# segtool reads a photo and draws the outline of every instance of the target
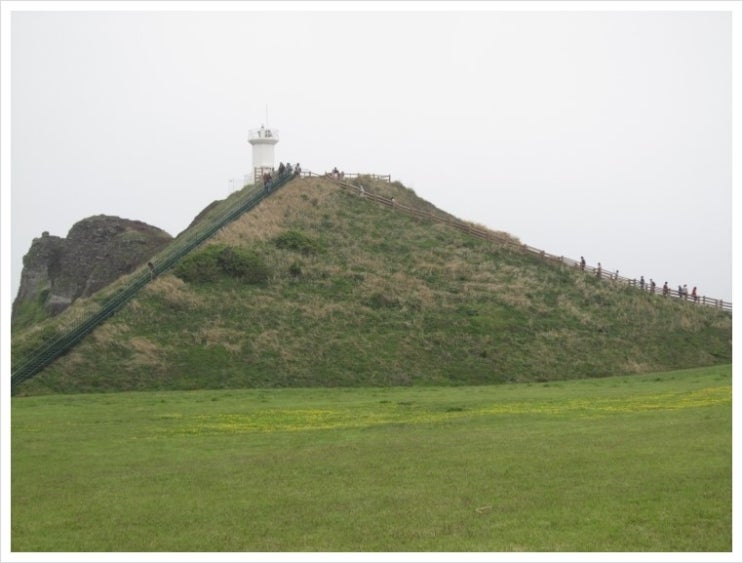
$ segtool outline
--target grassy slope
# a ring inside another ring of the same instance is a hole
[[[99,328],[77,348],[23,386],[21,392],[248,387],[431,384],[472,384],[625,374],[724,363],[731,361],[731,315],[712,309],[643,294],[631,288],[618,287],[569,268],[464,235],[445,226],[419,221],[365,201],[317,178],[295,181],[221,232],[213,242],[253,251],[266,262],[272,275],[265,285],[246,284],[227,276],[210,283],[186,283],[170,273],[155,281],[114,318]],[[399,185],[382,183],[368,188],[407,205],[430,206]],[[311,245],[303,251],[277,247],[274,240],[289,231],[300,233]]]
[[[350,551],[731,551],[731,368],[726,366],[671,373],[575,381],[467,387],[173,391],[13,398],[12,411],[12,550],[17,551]]]

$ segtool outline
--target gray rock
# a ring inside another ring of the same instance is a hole
[[[34,239],[28,253],[24,256],[20,287],[13,305],[13,319],[15,320],[22,303],[30,301],[41,303],[49,317],[59,314],[78,298],[91,295],[114,281],[121,276],[132,272],[172,241],[172,236],[160,229],[141,222],[111,216],[97,215],[80,221],[71,228],[66,238],[50,235],[45,231],[40,238]]]

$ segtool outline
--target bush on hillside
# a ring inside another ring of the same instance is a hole
[[[323,248],[319,241],[313,239],[299,231],[294,230],[290,230],[284,232],[273,240],[277,248],[293,250],[301,253],[305,255],[316,254],[322,252]]]
[[[186,282],[193,283],[203,283],[216,281],[219,278],[220,270],[217,259],[219,251],[223,249],[216,246],[209,246],[204,249],[191,253],[182,260],[175,269],[174,274]]]
[[[253,251],[241,248],[230,247],[226,247],[218,254],[218,262],[223,273],[231,277],[236,278],[246,283],[265,283],[268,279],[270,275],[269,268],[261,257]]]
[[[210,245],[204,249],[193,253],[185,258],[175,269],[175,275],[187,282],[194,283],[203,283],[214,282],[224,276],[234,278],[247,283],[263,283],[267,281],[270,275],[270,270],[262,258],[255,252],[241,248],[218,245]]]

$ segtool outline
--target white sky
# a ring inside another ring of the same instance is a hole
[[[113,12],[105,1],[78,4],[52,3],[45,9],[12,12],[10,25],[11,129],[10,187],[11,301],[17,292],[23,256],[43,230],[64,237],[76,221],[100,213],[144,221],[176,235],[211,201],[225,197],[252,166],[247,132],[267,121],[281,132],[275,159],[301,162],[305,170],[388,173],[439,207],[464,219],[508,232],[532,246],[614,270],[625,276],[699,287],[700,294],[732,300],[732,100],[733,15],[729,11],[679,11],[672,2],[654,5],[659,11],[626,11],[633,3],[580,2],[585,11],[560,10],[561,3],[548,3],[546,12],[532,2],[438,5],[414,2],[406,12],[377,2],[348,11],[349,4],[270,4],[271,11],[245,11],[242,3],[197,5],[202,11],[177,11],[179,3],[150,4],[122,3]],[[707,10],[721,4],[700,3]]]

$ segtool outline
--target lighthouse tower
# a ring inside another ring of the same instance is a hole
[[[264,173],[268,172],[273,175],[274,171],[274,147],[279,139],[279,130],[267,128],[262,125],[260,129],[249,130],[248,142],[252,145],[253,175],[253,182],[256,183],[262,179]]]

